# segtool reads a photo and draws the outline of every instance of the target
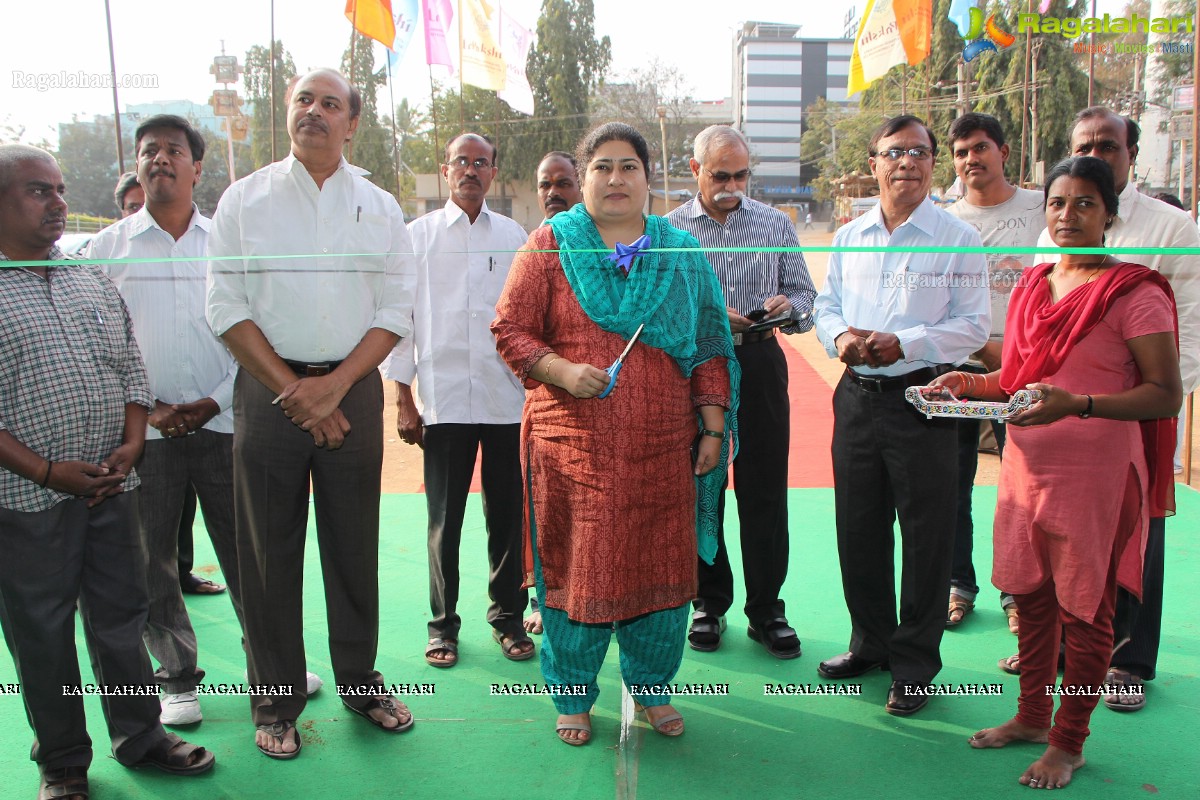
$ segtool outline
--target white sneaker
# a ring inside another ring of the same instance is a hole
[[[202,714],[196,691],[175,694],[165,693],[162,698],[161,705],[160,722],[165,725],[171,725],[176,726],[194,724],[202,721]]]
[[[306,695],[312,695],[322,688],[323,684],[323,680],[316,674],[312,672],[306,672]],[[244,672],[244,678],[248,683],[248,672]]]

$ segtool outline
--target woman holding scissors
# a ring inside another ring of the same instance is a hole
[[[715,550],[717,495],[731,450],[737,390],[737,367],[722,294],[710,265],[698,248],[696,240],[659,217],[642,215],[648,194],[649,154],[645,139],[631,126],[609,122],[586,136],[576,152],[585,201],[536,230],[513,264],[492,325],[499,351],[528,389],[522,427],[522,463],[526,478],[527,570],[535,579],[545,627],[541,666],[559,714],[556,733],[567,745],[584,745],[591,739],[590,711],[599,693],[596,681],[615,625],[623,679],[656,731],[672,737],[683,733],[683,718],[672,708],[667,687],[681,663],[690,600],[696,595],[696,551]]]
[[[1016,717],[997,727],[979,731],[969,741],[974,748],[995,748],[1019,740],[1049,743],[1044,753],[1018,779],[1023,785],[1051,789],[1065,786],[1083,762],[1082,749],[1114,644],[1113,618],[1117,583],[1140,595],[1142,552],[1149,517],[1174,511],[1172,461],[1175,445],[1175,419],[1181,400],[1174,299],[1166,280],[1145,267],[1095,253],[1062,255],[1060,262],[1026,269],[1012,294],[1006,325],[1002,370],[983,376],[952,371],[934,382],[958,395],[998,401],[1025,387],[1043,391],[1044,399],[1011,418],[995,517],[993,584],[1014,596],[1021,615],[1019,634],[1020,692]],[[1058,163],[1044,184],[1046,226],[1056,246],[1100,248],[1119,208],[1111,168],[1098,158],[1078,157]],[[1060,635],[1065,659],[1059,708],[1052,718]]]

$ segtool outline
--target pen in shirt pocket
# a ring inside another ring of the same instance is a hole
[[[360,222],[361,220],[362,207],[358,205],[357,209],[356,218],[356,222]]]
[[[98,308],[93,307],[92,310],[99,325],[103,325],[104,323],[102,316]]]
[[[495,262],[494,258],[489,256],[488,262],[489,266],[489,272],[493,271],[494,266]]]

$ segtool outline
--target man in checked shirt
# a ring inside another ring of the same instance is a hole
[[[0,267],[0,554],[0,622],[21,683],[21,695],[35,738],[31,756],[41,771],[40,797],[86,798],[92,749],[86,727],[75,637],[76,600],[96,679],[108,689],[101,701],[115,759],[125,766],[151,765],[176,774],[199,774],[214,765],[214,755],[163,731],[151,667],[141,636],[148,615],[145,570],[138,541],[132,492],[140,482],[133,468],[143,449],[148,409],[154,405],[128,313],[114,286],[96,267],[83,265]],[[64,231],[67,209],[61,172],[49,153],[23,145],[0,145],[0,262],[63,259],[55,243]]]
[[[738,415],[739,453],[733,466],[739,513],[749,635],[779,659],[799,658],[802,649],[796,633],[788,624],[780,592],[787,573],[789,546],[787,507],[789,425],[788,371],[776,331],[791,334],[809,331],[815,291],[801,252],[708,252],[725,294],[736,355],[742,369],[741,406]],[[744,195],[751,173],[749,147],[744,135],[730,126],[709,126],[696,137],[690,166],[699,188],[697,197],[666,215],[670,223],[693,234],[704,247],[796,248],[799,244],[792,221],[781,212]],[[718,650],[733,595],[733,579],[721,524],[717,556],[711,567],[699,561],[699,591],[688,642],[695,651]],[[755,318],[774,318],[791,313],[800,320],[792,324],[755,333],[747,331]],[[719,514],[724,517],[724,494]]]

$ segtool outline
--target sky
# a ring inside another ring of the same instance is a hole
[[[683,72],[697,100],[717,100],[731,95],[733,36],[745,20],[802,24],[802,37],[841,37],[847,12],[854,7],[860,14],[866,1],[837,0],[782,3],[777,0],[695,0],[688,4],[650,0],[595,0],[597,34],[611,37],[613,58],[611,76],[647,65],[647,53]],[[113,112],[110,88],[49,88],[40,92],[31,81],[100,80],[110,71],[103,0],[55,0],[51,3],[5,1],[0,31],[0,137],[6,127],[23,131],[22,142],[57,141],[57,123]],[[193,3],[150,3],[132,0],[110,0],[118,80],[131,83],[118,91],[121,104],[186,99],[203,104],[217,86],[208,69],[222,49],[242,60],[249,46],[270,42],[270,0],[205,0]],[[345,0],[276,0],[275,34],[293,56],[298,70],[337,65],[349,42],[350,26],[344,15]],[[424,63],[424,44],[419,30],[394,76],[394,96],[420,105],[429,102],[429,74]],[[501,0],[520,17],[536,19],[540,0]],[[1100,0],[1100,12],[1120,9],[1120,0]],[[158,88],[131,88],[149,81]]]

